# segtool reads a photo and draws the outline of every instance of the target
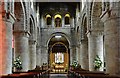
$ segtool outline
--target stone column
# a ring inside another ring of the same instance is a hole
[[[66,26],[65,25],[65,19],[63,15],[62,20],[62,27]]]
[[[74,45],[72,45],[71,50],[72,54],[71,52],[72,56],[71,54],[72,58],[71,56],[72,59],[72,63],[74,61],[77,61],[76,52],[76,46]]]
[[[22,70],[20,71],[28,71],[29,69],[29,60],[30,62],[29,58],[30,60],[29,55],[29,51],[28,47],[29,49],[28,43],[28,39],[29,35],[28,32],[24,31],[14,31],[14,41],[15,53],[15,57],[20,56],[21,58],[22,66]]]
[[[80,63],[82,68],[88,70],[89,68],[88,53],[88,41],[87,40],[83,40],[81,41],[80,50]]]
[[[43,22],[45,21],[43,17],[43,15],[41,15],[41,27],[43,28],[47,27],[44,25],[47,25]]]
[[[76,50],[76,60],[79,61],[79,47],[77,45]]]
[[[54,17],[52,17],[52,26],[54,29],[55,26]]]
[[[41,66],[42,65],[41,60],[42,59],[41,56],[41,50],[40,46],[37,46],[36,49],[36,65]]]
[[[107,13],[101,18],[104,23],[104,45],[105,49],[104,47],[105,55],[105,62],[106,72],[112,74],[118,74],[119,76],[120,72],[120,42],[119,44],[120,40],[120,34],[119,36],[120,32],[120,5],[119,7],[120,3],[118,2],[111,2],[109,6],[106,8],[110,8],[111,9],[107,11],[109,12],[105,12]]]
[[[8,19],[4,22],[6,22],[6,63],[5,74],[11,74],[12,72],[12,37],[13,37],[12,33],[13,35],[12,28],[14,22],[14,18],[10,17],[10,19]]]
[[[119,10],[120,12],[119,7],[120,9],[119,4],[119,2],[114,2],[116,3],[111,3],[112,6],[111,9],[109,18],[103,18],[104,22],[104,27],[105,37],[104,41],[105,39],[105,56],[106,54],[105,58],[106,56],[105,62],[106,60],[106,72],[112,74],[120,74],[120,65],[119,67],[120,61],[120,54],[119,56],[120,52],[120,40],[119,42],[120,38],[120,34],[119,36],[120,30],[120,19]]]
[[[29,40],[29,44],[30,56],[30,67],[31,71],[33,69],[35,69],[36,65],[36,40]]]
[[[88,49],[89,53],[88,51],[89,55],[89,69],[90,71],[94,71],[94,62],[93,62],[97,54],[99,56],[103,64],[104,64],[103,57],[103,36],[102,31],[95,30],[97,31],[92,31],[92,32],[88,34]],[[102,69],[101,70],[104,68],[102,67],[101,66]]]
[[[71,47],[70,48],[70,64],[72,64],[73,60],[72,61],[73,57],[73,53]]]
[[[81,66],[80,59],[80,42],[78,45],[78,62]]]
[[[41,55],[41,63],[43,64],[44,63],[48,63],[48,51],[47,46],[42,46]]]
[[[118,48],[119,43],[118,38],[118,34],[116,30],[117,30],[116,26],[118,25],[114,25],[118,22],[114,20],[117,20],[115,19],[113,20],[106,21],[108,22],[104,23],[108,25],[105,25],[105,34],[106,32],[105,37],[105,47],[106,61],[106,69],[107,73],[113,74],[117,74],[119,72],[117,71],[119,66],[117,65],[119,64],[118,60],[118,56],[119,46]]]
[[[72,16],[71,21],[70,23],[72,24],[70,24],[72,28],[73,26],[74,28],[74,16],[73,18]]]

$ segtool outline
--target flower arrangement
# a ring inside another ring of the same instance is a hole
[[[14,67],[18,70],[21,70],[22,68],[22,63],[20,57],[19,55],[18,58],[17,56],[14,62],[13,67]]]
[[[73,61],[73,62],[70,67],[71,70],[81,70],[82,69],[80,63],[79,65],[78,61]]]
[[[99,69],[102,65],[102,61],[101,61],[99,56],[97,54],[94,61],[94,67],[95,69]]]
[[[78,61],[72,61],[74,62],[70,65],[75,68],[78,66]]]

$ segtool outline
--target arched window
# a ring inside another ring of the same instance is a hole
[[[57,14],[56,14],[54,18],[55,20],[55,27],[61,27],[61,17],[62,19],[61,15]]]
[[[47,25],[51,25],[52,21],[52,19],[50,15],[48,15],[50,14],[46,15],[46,23]]]
[[[65,16],[65,25],[71,24],[70,23],[70,16],[71,15],[67,14]]]

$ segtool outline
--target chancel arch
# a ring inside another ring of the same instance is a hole
[[[53,36],[50,40],[48,44],[48,49],[49,57],[48,55],[49,59],[49,62],[47,62],[51,65],[49,66],[53,66],[54,63],[55,69],[59,68],[64,69],[61,71],[64,71],[65,68],[68,67],[69,63],[69,57],[70,59],[69,54],[70,53],[69,50],[70,52],[69,47],[69,43],[67,39],[65,39],[67,38],[63,36],[62,33],[57,33],[53,34]]]

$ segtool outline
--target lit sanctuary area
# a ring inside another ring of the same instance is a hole
[[[120,78],[120,1],[118,0],[68,0],[57,0],[58,2],[54,2],[55,0],[44,0],[42,3],[42,0],[0,0],[0,78]]]
[[[67,71],[69,63],[69,57],[70,59],[69,54],[69,44],[66,38],[64,36],[63,37],[61,33],[58,33],[54,35],[50,40],[48,45],[49,47],[48,52],[49,50],[49,62],[51,63],[49,63],[52,68],[52,73],[65,73],[66,72],[67,74]]]

